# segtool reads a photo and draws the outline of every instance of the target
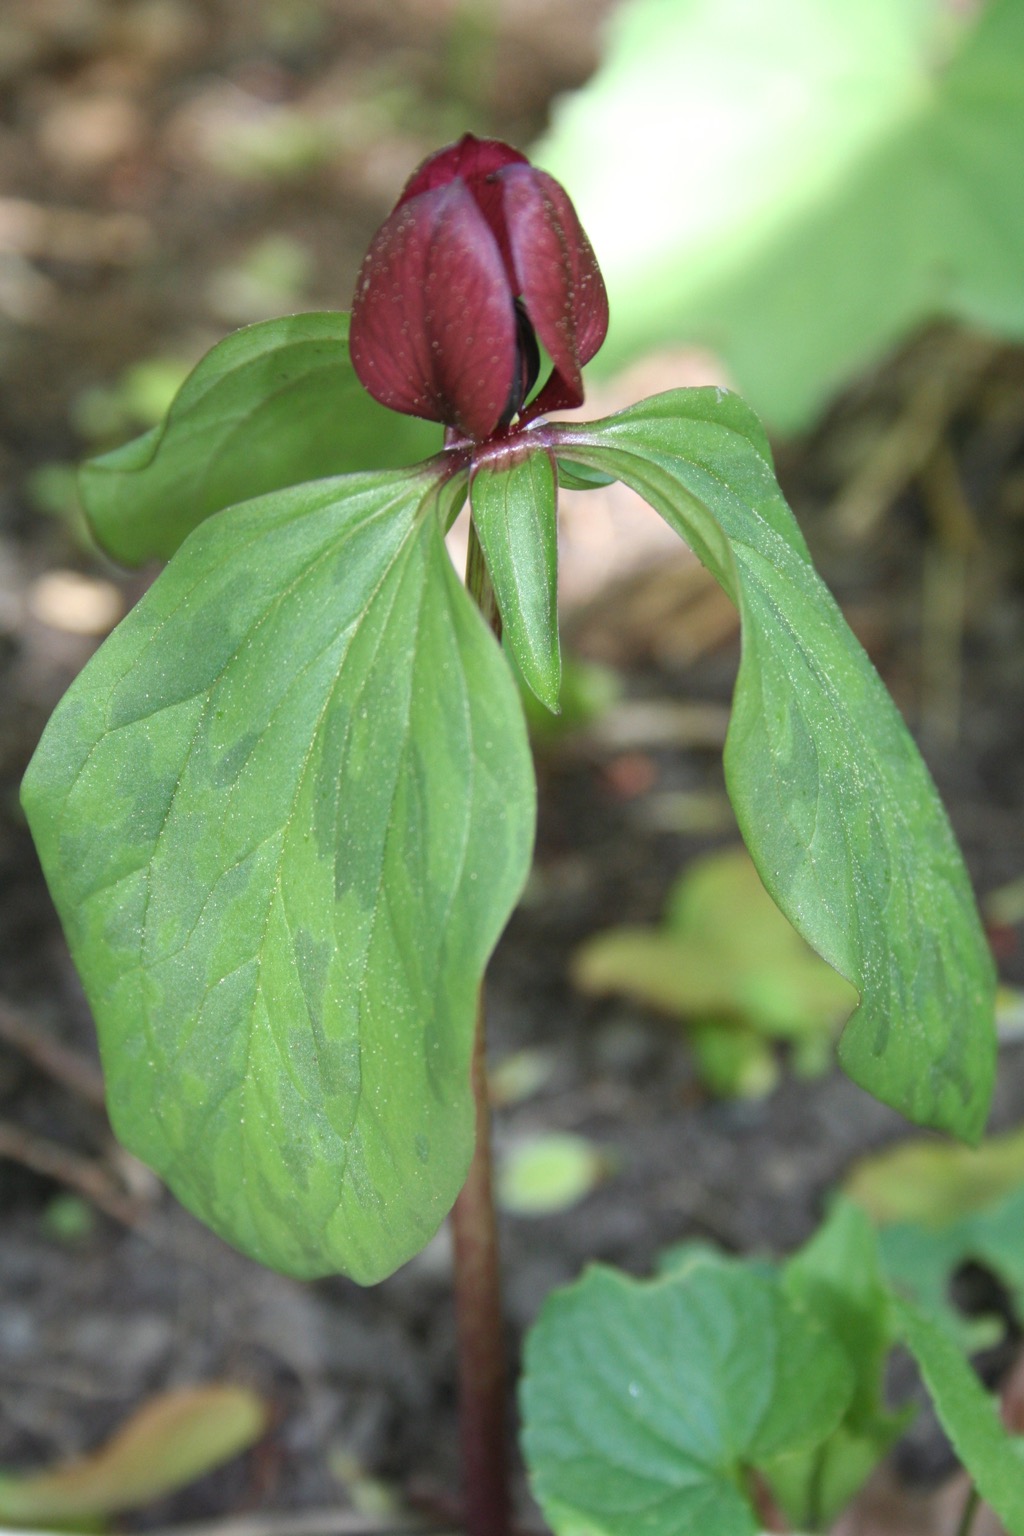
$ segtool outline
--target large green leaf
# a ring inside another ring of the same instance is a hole
[[[206,354],[179,390],[163,423],[133,441],[84,465],[80,478],[82,497],[92,530],[101,546],[114,558],[129,566],[171,555],[195,526],[215,511],[270,490],[343,472],[408,465],[441,447],[438,428],[388,410],[374,402],[355,377],[348,355],[348,315],[339,313],[313,313],[259,322],[232,334]]]
[[[742,401],[722,390],[672,391],[597,424],[560,429],[558,457],[613,473],[644,496],[688,542],[738,605],[744,640],[725,755],[727,784],[744,838],[767,889],[794,926],[831,965],[856,986],[862,998],[839,1043],[840,1059],[855,1081],[917,1121],[977,1139],[985,1122],[994,1074],[994,969],[959,852],[927,770],[884,687],[811,564],[804,541],[776,483],[762,430]]]
[[[917,1360],[941,1422],[956,1451],[984,1499],[991,1505],[1011,1536],[1024,1536],[1024,1437],[1010,1435],[1000,1421],[997,1401],[986,1393],[951,1335],[925,1312],[900,1299],[895,1304],[904,1341]]]
[[[508,665],[447,559],[434,483],[422,470],[337,478],[272,494],[206,520],[81,675],[54,715],[25,779],[24,802],[48,880],[97,1019],[116,1132],[214,1229],[267,1264],[301,1276],[341,1270],[366,1283],[381,1277],[422,1247],[452,1203],[468,1167],[474,1131],[469,1064],[477,987],[487,958],[528,875],[535,790],[522,713]]]
[[[524,1448],[535,1495],[558,1536],[751,1536],[760,1528],[742,1486],[746,1469],[819,1443],[835,1428],[849,1399],[852,1373],[844,1354],[826,1332],[788,1301],[774,1278],[712,1261],[654,1282],[639,1282],[602,1267],[591,1268],[579,1283],[549,1298],[528,1340],[523,1386]]]
[[[471,486],[472,514],[501,613],[504,635],[524,681],[550,712],[558,713],[561,681],[557,604],[557,499],[555,469],[546,451],[536,451],[506,464],[483,463],[473,476]]]
[[[776,427],[789,430],[807,421],[826,394],[910,328],[941,313],[1018,337],[1024,334],[1024,198],[1019,194],[1024,151],[1024,9],[1017,0],[954,7],[945,0],[860,0],[854,5],[788,0],[760,7],[747,0],[633,0],[614,15],[605,63],[583,90],[565,100],[539,158],[571,190],[608,282],[613,322],[596,367],[618,366],[642,350],[684,340],[708,345],[724,359],[739,388]]]

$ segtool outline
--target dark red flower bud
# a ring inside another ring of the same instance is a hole
[[[554,363],[551,375],[528,410],[527,417],[583,403],[581,369],[603,343],[608,323],[607,295],[595,257],[570,200],[560,185],[506,144],[467,136],[432,156],[411,176],[396,206],[375,237],[359,272],[352,309],[349,344],[354,370],[370,394],[390,408],[445,424],[480,442],[513,422],[538,377],[541,343]]]

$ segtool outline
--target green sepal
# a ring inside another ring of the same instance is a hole
[[[557,484],[549,454],[539,449],[510,460],[485,461],[472,476],[470,495],[472,514],[501,615],[504,636],[523,680],[550,712],[558,714],[561,676],[557,604]]]

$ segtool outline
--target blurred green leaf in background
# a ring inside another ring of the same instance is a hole
[[[1011,338],[1024,335],[1024,197],[1024,6],[1014,0],[955,6],[950,0],[862,0],[855,6],[815,0],[632,0],[615,14],[602,68],[585,89],[565,101],[538,158],[568,186],[602,263],[611,299],[612,326],[598,366],[608,371],[651,349],[688,342],[710,347],[724,362],[739,389],[774,429],[788,432],[807,424],[832,392],[923,321],[946,315]]]
[[[267,1404],[250,1389],[225,1383],[211,1383],[201,1386],[177,1389],[149,1399],[97,1450],[30,1475],[0,1472],[0,1520],[29,1527],[48,1526],[71,1531],[100,1529],[110,1518],[151,1503],[187,1485],[251,1447],[266,1430],[269,1418]]]
[[[771,1090],[779,1076],[773,1041],[790,1041],[796,1070],[808,1075],[828,1069],[837,1032],[857,1002],[856,990],[812,950],[771,900],[744,848],[736,846],[690,864],[671,892],[661,927],[614,928],[592,938],[577,951],[573,963],[573,979],[584,992],[599,995],[618,992],[685,1021],[700,1076],[711,1092],[754,1098]]]
[[[930,1138],[914,1138],[858,1162],[845,1183],[846,1193],[872,1218],[879,1230],[879,1249],[889,1282],[952,1332],[967,1351],[987,1347],[1003,1338],[1006,1313],[1024,1325],[1024,1129],[1020,1128],[971,1148]],[[1001,1317],[986,1311],[966,1317],[954,1304],[952,1282],[965,1265],[978,1266],[999,1282],[1005,1302]]]

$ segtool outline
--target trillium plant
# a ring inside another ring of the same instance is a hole
[[[405,1263],[453,1216],[467,1529],[474,1536],[506,1534],[505,1399],[484,1064],[483,971],[530,871],[536,791],[520,689],[559,709],[556,493],[620,480],[639,491],[693,549],[739,608],[744,642],[724,763],[739,826],[766,888],[795,927],[860,993],[839,1053],[854,1080],[916,1121],[976,1140],[986,1117],[994,1070],[993,971],[960,856],[931,781],[888,695],[812,567],[804,540],[778,488],[763,428],[739,399],[721,388],[673,390],[594,423],[550,419],[583,401],[582,368],[603,342],[609,314],[600,269],[565,190],[511,147],[466,136],[417,170],[369,247],[350,314],[318,313],[254,324],[219,343],[191,374],[158,429],[84,467],[83,494],[97,542],[119,562],[170,561],[59,704],[26,775],[23,803],[98,1026],[114,1129],[212,1229],[259,1261],[299,1278],[339,1272],[370,1285]],[[939,1359],[945,1344],[903,1303],[843,1308],[842,1285],[852,1273],[877,1286],[869,1237],[847,1212],[780,1276],[694,1256],[647,1284],[598,1269],[547,1305],[529,1342],[522,1402],[526,1459],[535,1494],[556,1533],[751,1533],[765,1499],[807,1522],[892,1439],[874,1381],[892,1337]],[[468,496],[472,514],[465,582],[453,570],[444,537]]]

